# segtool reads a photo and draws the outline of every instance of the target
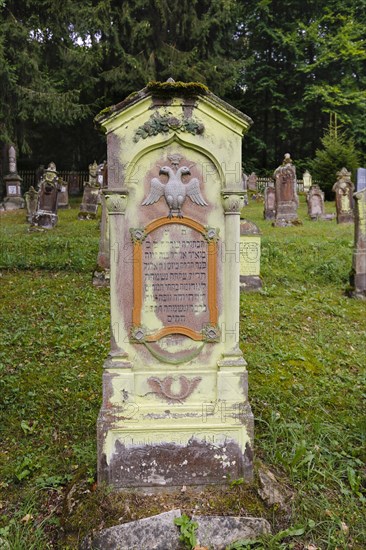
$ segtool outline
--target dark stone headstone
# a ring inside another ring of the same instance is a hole
[[[265,188],[264,197],[264,219],[275,219],[276,215],[276,196],[275,189],[273,186],[269,186]]]
[[[293,164],[289,153],[286,153],[282,165],[277,168],[274,173],[276,198],[276,220],[274,225],[279,226],[287,226],[297,221],[298,215],[297,217],[298,200],[297,191],[296,170]]]
[[[58,218],[57,212],[58,204],[58,196],[60,187],[55,164],[51,162],[43,175],[39,184],[38,206],[36,214],[33,216],[32,225],[45,229],[52,229],[57,224]]]
[[[101,188],[98,182],[98,166],[95,160],[94,163],[89,165],[89,181],[84,183],[84,190],[83,195],[82,202],[80,206],[80,210],[78,215],[78,219],[82,220],[95,219],[97,214],[98,208],[99,203],[100,205],[100,196]]]
[[[323,219],[325,214],[324,209],[324,192],[320,189],[318,185],[313,185],[310,189],[307,195],[308,214],[311,220]]]

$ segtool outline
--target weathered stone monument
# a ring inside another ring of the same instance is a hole
[[[69,204],[68,183],[61,178],[60,177],[58,183],[59,187],[58,204],[58,208],[64,209],[69,208],[70,208]]]
[[[297,189],[296,172],[295,166],[292,164],[292,160],[290,154],[286,152],[282,165],[277,168],[274,173],[276,198],[276,220],[274,225],[279,226],[285,226],[290,225],[298,219],[297,213],[298,203]]]
[[[109,227],[109,217],[108,215],[106,201],[104,191],[100,195],[101,207],[102,209],[100,227],[100,234],[99,247],[97,261],[97,267],[93,276],[93,282],[94,286],[101,287],[108,286],[110,282],[110,258]],[[99,181],[103,189],[107,192],[108,180],[108,171],[107,164],[105,161],[102,165],[102,177]]]
[[[307,194],[312,186],[312,177],[309,171],[307,170],[306,170],[303,175],[303,191]]]
[[[33,217],[33,221],[32,225],[45,229],[52,229],[57,224],[58,218],[57,212],[58,204],[58,197],[60,186],[55,163],[51,162],[43,174],[39,183],[38,207],[37,211]]]
[[[324,192],[320,189],[318,185],[313,185],[310,189],[307,195],[308,214],[311,220],[317,220],[321,219],[325,217],[324,204]]]
[[[33,219],[37,211],[38,207],[38,198],[39,196],[38,191],[35,190],[33,186],[31,186],[27,192],[24,195],[26,206],[27,212],[27,216],[26,218],[27,222],[33,225]]]
[[[145,488],[222,483],[229,478],[252,478],[253,415],[248,401],[246,363],[239,348],[240,215],[243,202],[243,190],[241,184],[241,147],[243,134],[252,123],[249,118],[215,96],[200,84],[167,82],[151,83],[146,88],[119,104],[100,114],[97,120],[106,131],[108,152],[108,187],[106,198],[110,229],[111,345],[110,355],[104,365],[102,405],[98,421],[98,479],[119,488],[130,487]]]
[[[240,292],[256,291],[262,288],[262,280],[260,276],[260,264],[261,242],[260,231],[257,225],[250,221],[246,220],[241,220],[240,225]]]
[[[19,175],[17,171],[16,152],[15,148],[12,144],[8,149],[9,167],[9,173],[4,177],[4,181],[6,188],[6,196],[3,202],[5,210],[14,210],[24,208],[24,200],[21,193],[21,185],[22,179]]]
[[[366,188],[366,168],[359,168],[357,169],[356,182],[356,187],[357,191],[360,191]]]
[[[247,189],[253,191],[257,191],[257,186],[258,178],[257,176],[253,171],[249,176],[247,180]]]
[[[366,187],[354,193],[355,204],[354,206],[355,220],[354,247],[352,269],[350,280],[351,285],[353,288],[352,294],[354,297],[366,299]]]
[[[272,186],[274,185],[270,185],[265,188],[264,197],[264,209],[263,216],[264,214],[264,219],[275,219],[276,215],[276,195],[275,188]]]
[[[83,195],[82,202],[80,206],[80,210],[78,215],[78,219],[85,220],[91,219],[95,219],[97,214],[98,208],[100,201],[100,186],[98,182],[98,165],[95,160],[94,163],[89,165],[89,180],[84,183],[84,190]]]
[[[354,186],[351,180],[351,173],[345,167],[337,173],[338,180],[333,186],[332,190],[336,195],[335,199],[337,216],[337,223],[348,223],[353,222],[354,217],[353,214],[353,198]]]

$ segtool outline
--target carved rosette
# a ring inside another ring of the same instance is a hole
[[[125,214],[127,203],[128,196],[128,192],[126,190],[122,193],[105,194],[106,204],[107,210],[109,214]]]
[[[168,376],[163,379],[156,377],[150,377],[147,381],[154,394],[161,398],[166,400],[170,403],[180,403],[187,399],[191,395],[202,379],[201,377],[195,377],[190,379],[183,375],[178,378],[180,385],[180,390],[178,393],[174,393],[172,389],[172,385],[175,380],[173,376]]]
[[[238,191],[224,191],[220,194],[222,194],[222,199],[225,215],[240,215],[241,210],[244,205],[244,192]]]

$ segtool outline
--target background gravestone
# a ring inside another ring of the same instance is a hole
[[[98,165],[95,160],[94,163],[89,165],[89,181],[84,183],[84,189],[82,201],[80,206],[80,210],[78,215],[78,219],[82,220],[95,219],[97,214],[98,208],[99,203],[100,205],[100,186],[98,182]]]
[[[272,185],[265,187],[264,198],[264,219],[275,219],[276,215],[276,196],[275,189]]]
[[[69,204],[68,183],[60,178],[58,183],[59,187],[58,204],[58,208],[62,208],[67,209],[65,208],[70,208]]]
[[[310,189],[312,186],[312,177],[309,171],[307,170],[306,170],[303,175],[303,191],[307,193],[308,193]]]
[[[358,191],[354,194],[355,204],[355,236],[354,241],[353,264],[350,280],[353,290],[352,295],[361,298],[366,298],[366,188],[364,188],[360,191]]]
[[[250,221],[246,220],[241,220],[240,225],[240,292],[256,291],[262,288],[262,281],[260,275],[260,264],[261,242],[260,231],[257,225]]]
[[[24,208],[24,200],[21,194],[21,185],[22,179],[17,172],[16,152],[15,148],[12,144],[8,149],[9,168],[9,172],[4,178],[6,189],[6,196],[3,202],[5,210],[13,210],[17,209]]]
[[[325,217],[324,204],[324,192],[320,189],[318,185],[313,185],[310,189],[307,195],[308,214],[311,220],[316,220],[321,219]]]
[[[357,191],[360,191],[366,188],[366,168],[358,168],[357,170],[356,183],[357,181],[356,187]]]
[[[43,174],[39,184],[38,205],[37,211],[33,218],[33,225],[45,229],[52,229],[57,224],[58,218],[57,212],[59,188],[59,179],[57,175],[56,166],[52,161]]]
[[[253,171],[249,176],[247,180],[247,189],[253,191],[257,191],[257,186],[258,178],[257,176]]]
[[[351,173],[346,168],[342,168],[342,170],[337,173],[338,180],[333,186],[332,190],[336,195],[335,199],[337,216],[337,223],[352,223],[354,218],[353,213],[353,197],[354,187],[351,178]]]
[[[38,207],[38,192],[33,188],[35,187],[31,186],[24,196],[26,205],[27,212],[27,216],[26,218],[27,222],[33,225],[33,219],[37,211]]]
[[[98,420],[98,479],[119,487],[159,487],[223,483],[228,477],[252,479],[253,415],[248,401],[246,363],[239,348],[240,213],[243,203],[241,160],[242,136],[251,123],[249,118],[217,98],[202,85],[169,82],[153,84],[101,115],[97,119],[106,130],[108,149],[108,188],[106,202],[109,218],[111,311],[112,338],[110,355],[104,365],[103,384],[103,401]]]
[[[296,171],[289,153],[286,153],[282,165],[277,168],[274,173],[276,197],[276,217],[275,226],[286,226],[291,224],[298,219],[297,213],[298,203],[297,188]]]

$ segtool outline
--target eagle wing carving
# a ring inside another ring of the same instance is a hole
[[[199,205],[203,206],[207,206],[208,204],[204,199],[200,191],[200,184],[198,179],[196,178],[192,178],[188,184],[186,186],[186,193],[192,201],[193,202]]]
[[[164,194],[165,189],[165,185],[162,184],[158,178],[152,178],[150,185],[150,192],[149,194],[142,203],[142,205],[149,205],[154,203],[158,201]]]

